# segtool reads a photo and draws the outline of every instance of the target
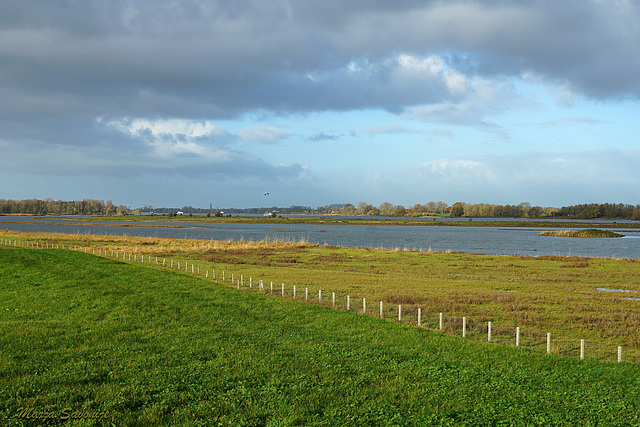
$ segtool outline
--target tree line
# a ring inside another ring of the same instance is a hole
[[[22,200],[10,200],[0,199],[0,214],[21,214],[44,215],[124,215],[130,213],[128,208],[122,205],[118,206],[114,205],[110,200],[105,201],[103,200],[85,199],[77,201],[71,201],[53,200],[48,198],[43,200],[34,199]]]
[[[341,208],[319,207],[316,212],[321,213],[347,215],[410,217],[415,216],[443,216],[477,218],[555,218],[578,219],[596,219],[600,218],[640,220],[640,205],[606,203],[602,204],[585,204],[566,206],[560,208],[552,207],[533,206],[527,202],[516,205],[503,205],[482,203],[474,204],[458,202],[450,206],[442,201],[431,201],[424,204],[418,204],[408,207],[401,205],[396,205],[386,202],[377,207],[365,202],[360,202],[356,205],[348,204]]]
[[[504,205],[480,203],[476,204],[457,202],[450,206],[442,201],[432,201],[407,207],[386,202],[376,206],[362,201],[354,205],[349,203],[320,206],[314,209],[308,206],[295,205],[285,208],[278,206],[246,209],[234,208],[224,209],[225,214],[238,213],[250,213],[257,214],[271,212],[282,214],[302,213],[331,214],[354,216],[379,216],[400,217],[423,216],[443,216],[477,218],[555,218],[578,219],[596,219],[600,218],[640,220],[640,205],[607,203],[601,204],[594,203],[565,206],[561,208],[534,206],[527,202],[516,205]],[[22,200],[10,200],[0,199],[0,214],[63,215],[122,215],[139,213],[140,209],[133,211],[122,205],[116,206],[110,201],[87,199],[76,201],[55,201],[48,198],[43,200],[34,199]],[[164,208],[154,208],[146,205],[141,211],[160,213],[177,212],[178,209]],[[186,206],[181,209],[185,213],[210,213],[212,208],[205,209]]]

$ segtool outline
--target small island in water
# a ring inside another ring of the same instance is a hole
[[[606,230],[592,229],[584,229],[580,230],[573,230],[553,231],[549,231],[543,232],[538,235],[542,236],[570,237],[604,238],[623,237],[623,235],[621,234]]]

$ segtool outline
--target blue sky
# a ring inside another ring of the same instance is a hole
[[[640,5],[626,0],[509,1],[233,1],[122,1],[3,2],[0,6],[0,198],[102,199],[125,205],[246,207],[388,202],[410,206],[431,201],[559,206],[595,202],[640,203]]]

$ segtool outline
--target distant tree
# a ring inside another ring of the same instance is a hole
[[[452,217],[460,217],[464,215],[464,204],[461,202],[457,202],[451,207],[451,211],[450,213]]]
[[[438,212],[438,206],[436,202],[434,201],[430,201],[424,205],[427,212],[431,213],[435,213]]]
[[[357,207],[355,212],[359,215],[363,215],[367,214],[368,211],[374,207],[370,205],[365,202],[361,201],[362,202],[358,202]]]
[[[412,215],[417,216],[425,214],[428,212],[427,208],[423,205],[419,204],[415,204],[411,209],[412,211]]]
[[[406,210],[404,206],[402,205],[398,205],[394,207],[394,215],[399,216],[404,216],[406,212]]]
[[[384,202],[380,205],[379,210],[381,215],[385,216],[389,216],[393,214],[394,209],[392,204],[388,202]]]
[[[437,206],[436,212],[442,214],[446,212],[449,207],[447,203],[440,201],[436,202]]]

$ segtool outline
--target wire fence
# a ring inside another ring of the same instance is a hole
[[[115,251],[108,248],[65,245],[1,238],[0,245],[41,249],[62,249],[78,251],[94,255],[179,271],[199,276],[233,288],[253,292],[260,292],[289,299],[362,314],[438,331],[476,341],[516,347],[531,351],[585,359],[594,359],[606,362],[625,362],[640,364],[640,348],[609,345],[593,340],[583,340],[559,336],[552,333],[502,326],[462,316],[453,316],[414,304],[398,304],[377,300],[368,300],[362,297],[314,288],[304,285],[287,285],[281,282],[267,281],[240,273],[222,269],[217,270],[208,264],[127,252]]]

